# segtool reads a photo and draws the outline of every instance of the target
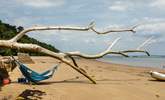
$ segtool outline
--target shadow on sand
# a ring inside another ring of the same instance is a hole
[[[35,100],[42,99],[42,97],[40,96],[45,95],[46,95],[46,93],[42,91],[38,90],[33,90],[27,89],[23,91],[16,99],[17,100]]]
[[[165,82],[165,80],[163,81],[164,80],[160,80],[150,79],[147,81],[158,82]]]
[[[77,77],[73,78],[66,79],[61,81],[43,81],[36,84],[31,84],[34,85],[46,85],[58,83],[80,83],[91,84],[93,84],[88,81],[82,80],[76,80],[80,78],[77,76]],[[13,81],[10,83],[15,84],[21,84],[28,85],[31,83],[18,83],[17,81]]]
[[[79,77],[74,77],[76,78],[72,78],[60,81],[46,81],[40,82],[36,84],[32,84],[35,85],[47,85],[59,83],[65,84],[63,83],[78,83],[89,84],[93,84],[87,80],[79,80],[78,81]],[[138,79],[110,79],[106,78],[104,79],[98,79],[95,81],[99,84],[109,84],[113,82],[129,82],[133,81],[137,81],[141,80],[137,78]],[[19,84],[21,83],[16,82],[12,82],[12,83]],[[29,83],[22,83],[25,85],[29,85]]]

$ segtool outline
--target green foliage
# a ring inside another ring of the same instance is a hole
[[[17,34],[24,29],[22,26],[17,27],[15,26],[14,26],[4,23],[0,20],[0,40],[6,40],[10,39],[16,35]],[[53,46],[39,41],[26,35],[24,35],[23,38],[22,38],[17,42],[26,43],[31,43],[39,45],[50,50],[55,52],[59,52],[59,50],[54,47]],[[25,52],[27,51],[21,51],[8,49],[4,48],[0,48],[0,55],[6,56],[9,55],[16,55],[18,51],[19,52]],[[44,54],[38,53],[28,52],[29,54],[34,56],[37,55],[42,55]]]

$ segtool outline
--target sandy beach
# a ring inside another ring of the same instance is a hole
[[[17,78],[21,77],[22,75],[17,67],[14,71],[10,73],[10,77],[12,81],[11,84],[3,86],[1,91],[0,92],[0,100],[4,100],[4,98],[8,98],[8,100],[15,100],[25,89],[38,90],[43,91],[45,94],[41,96],[42,97],[37,99],[48,100],[165,100],[165,91],[164,87],[165,83],[163,82],[155,81],[155,79],[151,78],[148,72],[151,70],[159,71],[163,72],[164,70],[153,68],[132,67],[132,66],[123,65],[107,63],[94,60],[78,59],[77,61],[79,66],[83,68],[96,80],[97,84],[91,84],[91,82],[83,76],[81,75],[70,67],[64,64],[60,64],[62,65],[58,68],[58,70],[52,78],[44,81],[39,84],[40,85],[35,85],[21,84],[17,82]],[[33,64],[27,64],[28,66],[38,72],[42,72],[50,68],[58,62],[54,59],[49,57],[32,57],[32,58],[35,63]]]

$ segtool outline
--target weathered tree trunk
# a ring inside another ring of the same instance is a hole
[[[111,46],[106,50],[105,51],[95,55],[91,55],[83,54],[79,52],[77,52],[57,53],[44,48],[35,44],[18,43],[17,41],[23,37],[23,35],[24,35],[29,32],[34,31],[52,30],[66,30],[83,31],[88,31],[90,30],[98,34],[105,34],[113,32],[136,32],[133,30],[137,27],[135,26],[129,29],[122,29],[110,30],[103,32],[99,32],[94,29],[94,23],[92,22],[86,27],[69,27],[59,26],[41,27],[34,27],[26,29],[17,34],[16,36],[9,40],[0,40],[0,47],[3,48],[7,48],[28,51],[34,52],[38,52],[43,53],[61,61],[62,62],[68,65],[83,75],[87,78],[94,84],[96,84],[96,81],[92,78],[84,71],[79,67],[76,64],[74,58],[72,58],[72,56],[76,56],[88,59],[95,59],[100,58],[108,54],[118,54],[127,57],[129,56],[124,53],[129,52],[127,51],[123,51],[115,52],[110,50],[111,48]],[[71,63],[67,58],[67,57],[71,57],[74,64]],[[141,50],[140,52],[142,52]]]

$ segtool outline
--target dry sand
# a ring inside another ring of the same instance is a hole
[[[150,77],[150,76],[147,72],[151,70],[155,70],[160,71],[160,69],[148,68],[144,68],[134,67],[123,65],[113,64],[100,62],[95,60],[91,60],[79,59],[78,61],[77,59],[79,66],[80,66],[85,69],[92,76],[96,79],[97,83],[96,85],[90,83],[90,81],[81,75],[70,67],[64,64],[61,65],[55,75],[50,79],[44,81],[39,85],[30,85],[17,83],[17,78],[22,76],[18,68],[16,68],[11,74],[10,72],[12,83],[3,87],[2,86],[2,91],[0,91],[0,100],[6,97],[10,100],[15,100],[19,94],[21,94],[24,90],[28,89],[44,91],[47,95],[41,96],[43,100],[165,100],[165,82],[162,82],[156,81]],[[41,72],[49,68],[58,62],[54,59],[49,57],[34,57],[32,58],[35,62],[35,64],[26,64],[29,66],[33,69],[39,72]]]

